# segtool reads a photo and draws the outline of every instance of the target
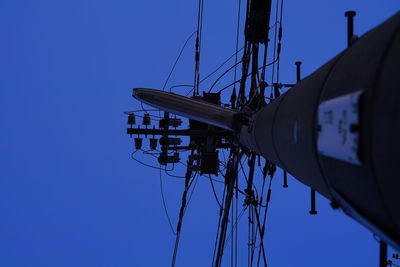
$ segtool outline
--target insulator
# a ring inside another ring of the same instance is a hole
[[[141,149],[142,145],[142,143],[143,139],[138,137],[136,138],[134,138],[135,147],[137,150]]]
[[[272,178],[273,177],[276,171],[276,165],[275,164],[271,164],[269,167],[269,174]]]
[[[174,153],[173,156],[169,156],[164,154],[161,154],[158,158],[158,162],[162,165],[166,165],[170,163],[176,163],[180,162],[180,160],[179,153]]]
[[[175,145],[179,145],[183,142],[182,141],[180,138],[175,138],[169,137],[171,138],[166,137],[162,137],[161,139],[160,137],[159,143],[162,145],[169,145],[173,146]]]
[[[151,123],[151,121],[150,114],[146,113],[144,115],[142,124],[146,126],[150,125]]]
[[[150,138],[150,149],[152,150],[156,150],[157,146],[157,140],[158,142],[157,138]]]
[[[133,125],[136,124],[135,115],[134,113],[130,113],[129,115],[128,113],[128,123],[129,125]]]
[[[182,120],[178,118],[164,118],[159,121],[159,128],[166,128],[164,127],[168,126],[176,128],[178,127],[182,124]]]
[[[181,126],[182,122],[182,120],[178,118],[171,118],[169,122],[171,127],[177,128],[177,127]]]
[[[179,153],[175,152],[173,156],[172,156],[174,163],[178,163],[180,160]]]
[[[194,160],[192,161],[196,160],[200,160],[201,159],[201,155],[199,154],[193,154],[189,155],[189,160]]]
[[[218,172],[219,166],[218,151],[214,151],[216,152],[203,152],[201,155],[201,169],[200,173],[203,174],[217,174]]]
[[[194,171],[201,171],[201,166],[199,165],[190,165],[192,166],[188,166],[189,170]]]

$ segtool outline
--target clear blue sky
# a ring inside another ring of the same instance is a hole
[[[197,1],[124,1],[52,0],[24,1],[0,1],[0,266],[169,266],[174,241],[162,207],[158,171],[140,166],[129,158],[134,144],[125,133],[126,118],[121,112],[140,108],[131,96],[131,87],[161,88],[184,40],[196,29]],[[282,189],[280,172],[274,181],[266,241],[267,254],[270,266],[378,266],[378,245],[370,232],[340,212],[331,210],[327,201],[318,195],[318,216],[309,216],[309,190],[290,177],[288,189]],[[281,67],[282,82],[294,83],[295,75],[293,61],[303,60],[303,75],[309,74],[346,47],[346,25],[343,13],[347,10],[356,10],[355,33],[362,34],[400,9],[399,0],[374,1],[368,0],[304,1],[285,1],[283,25],[284,32]],[[218,212],[208,181],[200,179],[185,218],[177,266],[210,266]],[[237,1],[206,1],[205,5],[201,72],[203,76],[234,52]],[[194,45],[191,41],[169,84],[192,83]],[[168,206],[173,222],[177,219],[183,185],[181,180],[165,178],[164,183]],[[239,255],[245,263],[245,252]]]

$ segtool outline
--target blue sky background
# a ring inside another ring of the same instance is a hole
[[[184,41],[196,29],[197,1],[127,1],[119,0],[21,1],[0,1],[0,266],[165,266],[170,264],[174,239],[167,222],[161,201],[158,171],[141,166],[130,159],[134,141],[125,134],[126,118],[121,112],[139,108],[138,102],[131,98],[131,87],[161,88]],[[318,216],[309,216],[309,190],[290,176],[288,189],[282,189],[281,172],[273,181],[273,192],[265,240],[269,266],[378,266],[378,244],[367,230],[340,212],[331,210],[328,202],[318,195],[317,202]],[[398,11],[400,4],[398,0],[375,1],[366,0],[304,1],[285,1],[281,65],[281,82],[295,82],[294,61],[303,60],[303,74],[307,75],[346,47],[346,21],[343,14],[346,10],[356,10],[355,33],[362,34]],[[200,178],[184,220],[177,265],[182,266],[210,266],[219,210],[207,180]],[[234,52],[237,1],[205,1],[201,72],[203,77]],[[168,208],[173,221],[178,218],[183,181],[165,177],[163,181]],[[193,39],[189,44],[169,84],[191,83],[193,78]],[[246,248],[244,242],[239,261],[246,263]],[[247,228],[245,219],[240,225],[244,235]],[[212,79],[200,89],[209,88]]]

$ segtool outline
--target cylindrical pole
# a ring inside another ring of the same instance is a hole
[[[309,212],[310,215],[315,215],[317,214],[316,207],[315,195],[315,191],[314,189],[310,189],[311,197],[311,208]]]
[[[252,115],[249,120],[251,124],[243,126],[240,137],[240,143],[254,152],[258,153],[322,195],[335,202],[350,216],[368,228],[393,247],[400,249],[400,215],[398,206],[400,196],[396,190],[400,187],[400,181],[397,177],[400,142],[396,142],[400,133],[400,108],[398,104],[400,97],[400,76],[395,73],[400,59],[400,11],[398,13],[360,38],[352,47],[335,57],[312,74],[304,78],[291,89]],[[350,122],[350,113],[354,120]]]
[[[386,267],[387,265],[387,244],[383,241],[381,239],[380,244],[380,249],[379,262],[379,266],[382,267]]]
[[[302,62],[301,61],[297,61],[295,62],[296,66],[296,80],[298,83],[301,79],[301,66]]]
[[[349,48],[351,45],[351,41],[354,34],[354,17],[356,14],[356,12],[354,11],[347,11],[346,10],[345,15],[347,18],[347,44]]]

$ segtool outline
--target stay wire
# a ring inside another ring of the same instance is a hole
[[[277,36],[278,32],[277,27],[274,27],[274,41],[273,54],[273,58],[276,58],[276,54],[277,38],[278,40]],[[271,90],[273,90],[275,74],[275,65],[274,63],[272,67],[271,78]],[[275,24],[277,24],[278,23],[279,1],[276,1],[275,19]]]
[[[248,74],[249,70],[250,59],[252,44],[246,41],[245,44],[245,49],[243,54],[242,63],[243,61],[242,68],[242,77],[241,75],[239,90],[238,95],[235,106],[239,109],[245,104],[246,99],[246,95],[245,90],[247,77],[253,73]]]
[[[169,88],[169,93],[170,91],[171,93],[173,88],[184,87],[189,87],[193,88],[193,85],[181,84],[177,85],[174,85]]]
[[[237,267],[238,261],[238,234],[237,227],[239,220],[240,222],[241,214],[238,218],[238,190],[239,192],[238,185],[238,180],[240,179],[236,179],[236,186],[235,191],[236,189],[235,196],[235,224],[236,228],[235,235],[235,266]]]
[[[137,162],[147,167],[148,167],[159,170],[165,170],[159,167],[154,166],[143,162],[135,158],[134,155],[137,151],[141,151],[139,150],[137,150],[132,153],[131,154],[131,158]],[[169,171],[173,170],[171,169],[172,170],[167,170]]]
[[[247,243],[248,247],[247,249],[248,257],[247,255],[248,267],[252,266],[250,264],[251,246],[250,248],[251,244],[251,234],[250,236],[251,230],[251,210],[249,207],[248,216],[248,245]]]
[[[219,217],[217,231],[215,240],[214,245],[213,257],[212,262],[212,266],[214,266],[217,249],[218,239],[220,231],[221,226],[221,222],[224,208],[226,207],[222,206],[221,207],[219,213]],[[224,202],[225,200],[226,190],[226,186],[224,186],[223,196],[222,199],[222,203],[226,203]]]
[[[201,83],[206,80],[214,74],[220,69],[235,56],[236,56],[237,59],[237,54],[244,49],[242,48],[244,47],[242,47],[233,54],[230,56],[222,63],[213,71],[206,76],[206,77],[199,81],[201,82],[198,83]],[[235,63],[237,63],[237,60],[235,60]],[[236,67],[235,68],[236,70]]]
[[[186,209],[191,201],[193,195],[197,184],[199,179],[197,178],[200,176],[196,176],[192,179],[192,183],[194,183],[191,193],[190,193],[188,201],[185,209],[185,213],[186,213]]]
[[[244,177],[245,177],[246,182],[248,183],[248,176],[246,174],[243,166],[241,160],[239,162],[240,168]],[[253,183],[252,189],[253,187],[255,191],[258,196],[258,191],[256,187],[255,187]],[[246,196],[248,195],[247,193]]]
[[[242,77],[241,79],[239,79],[228,85],[219,90],[218,93],[219,93],[225,90],[231,86],[242,81]],[[275,61],[268,63],[258,68],[258,70],[263,69],[261,68],[267,67],[275,63],[276,62],[278,61],[276,59]],[[246,77],[250,76],[252,73],[249,74],[248,73]]]
[[[277,53],[278,53],[277,71],[277,83],[279,83],[280,73],[280,59],[281,47],[282,33],[282,29],[283,11],[283,0],[281,0],[281,4],[280,15],[279,23],[280,27],[279,26],[278,43],[278,49]]]
[[[263,178],[262,186],[259,203],[259,210],[258,210],[260,214],[262,205],[264,190],[265,186],[265,182],[266,178],[264,180]]]
[[[263,66],[267,65],[266,64],[267,60],[267,55],[268,45],[267,42],[264,46],[264,51]],[[263,69],[261,73],[261,80],[264,81],[265,81],[265,71],[266,71],[265,67],[263,67]],[[272,28],[276,28],[278,24],[282,25],[281,22],[282,21],[279,21],[275,23],[269,28],[271,30]],[[274,57],[273,57],[274,59],[276,58]],[[280,50],[279,48],[278,51]],[[282,8],[282,5],[281,6]],[[281,10],[282,12],[282,9]]]
[[[217,236],[218,242],[218,248],[216,254],[215,262],[215,266],[217,267],[221,266],[226,240],[226,232],[228,228],[229,220],[229,212],[231,207],[233,195],[234,190],[235,182],[238,176],[238,160],[240,160],[243,154],[239,152],[238,148],[231,148],[225,178],[226,183],[225,184],[226,193],[226,197],[224,201],[224,207],[222,220],[220,220],[219,227],[220,227],[219,236]]]
[[[142,151],[143,153],[144,154],[152,156],[157,158],[154,154],[150,153],[147,151],[140,149],[141,150],[136,150],[132,153],[131,154],[131,158],[137,162],[147,167],[149,167],[155,169],[164,171],[166,175],[175,178],[183,179],[186,177],[182,176],[178,176],[168,173],[174,170],[174,167],[170,168],[172,169],[167,169],[167,166],[164,168],[157,167],[143,162],[135,158],[134,155],[137,151]],[[180,163],[184,165],[186,165],[182,162],[178,162]],[[221,182],[217,180],[215,180],[213,181],[219,182]]]
[[[183,222],[183,218],[185,214],[186,210],[187,207],[190,201],[196,185],[197,183],[197,173],[193,174],[195,175],[192,174],[191,173],[189,177],[186,177],[187,180],[185,182],[185,187],[184,191],[182,195],[182,201],[180,210],[179,215],[179,219],[177,224],[176,235],[175,243],[172,262],[170,266],[174,267],[176,263],[177,254],[180,240],[180,236]],[[187,195],[194,180],[196,180],[195,185],[194,183],[193,189],[190,195],[189,196],[189,200],[186,199]]]
[[[223,78],[228,72],[234,68],[243,61],[239,61],[229,68],[216,79],[208,91],[209,94],[213,88],[221,78]]]
[[[236,36],[236,40],[235,49],[236,53],[235,58],[235,64],[238,62],[238,52],[239,36],[240,24],[241,6],[241,0],[238,0],[238,10],[237,19]],[[235,65],[234,73],[234,81],[236,81],[237,77],[237,68]],[[232,94],[235,94],[236,96],[236,91],[235,86],[234,86]],[[237,264],[237,257],[236,259],[236,266]]]
[[[220,209],[222,209],[222,206],[218,199],[215,189],[212,178],[211,179],[211,175],[208,175],[209,180],[211,185],[214,196],[218,205],[219,205]]]
[[[242,218],[245,211],[247,210],[248,206],[249,205],[245,205],[242,209],[238,216],[238,218],[234,225],[235,233],[237,233],[237,229],[238,225],[240,222],[241,218]],[[232,230],[228,235],[227,237],[227,241],[228,243],[231,239],[233,235],[233,234]]]
[[[261,228],[259,215],[257,211],[256,207],[254,207],[255,217],[256,215],[257,228],[260,234],[260,244],[259,255],[261,251],[262,253],[264,265],[266,267],[268,266],[267,262],[266,257],[263,240],[263,228]],[[259,258],[258,260],[257,267],[259,264]],[[257,235],[255,235],[255,239],[256,239]],[[255,240],[254,241],[255,243]]]
[[[239,186],[235,186],[235,190],[237,190],[239,194],[240,193],[242,195],[246,197],[248,195],[237,187]],[[224,177],[226,176],[219,170],[219,173]],[[216,180],[214,178],[214,181],[216,181]],[[219,182],[221,181],[217,181],[218,183]]]
[[[176,236],[177,234],[174,230],[172,224],[168,211],[164,195],[162,179],[162,173],[161,164],[160,167],[159,173],[160,183],[160,190],[162,198],[163,205],[165,213],[167,217],[169,225],[174,235]]]
[[[260,246],[262,242],[263,244],[263,240],[265,232],[265,227],[267,214],[270,201],[272,191],[271,189],[273,177],[271,176],[270,175],[270,179],[268,187],[266,202],[264,210],[264,213],[262,226],[262,230],[260,233],[260,239],[261,241]],[[260,255],[261,251],[259,251],[258,258],[257,266],[259,266]],[[261,206],[261,203],[260,204]]]
[[[242,48],[240,48],[238,52],[236,52],[230,56],[214,70],[210,73],[204,78],[201,80],[200,80],[199,84],[200,84],[209,78],[224,66],[232,57],[236,55],[241,51],[243,50],[243,46]],[[184,95],[187,96],[194,90],[194,86],[192,85],[174,85],[176,86],[172,86],[170,89],[177,87],[183,87],[187,86],[188,87],[192,87],[192,89],[186,93],[188,94]]]
[[[258,54],[259,48],[258,44],[253,44],[252,47],[252,63],[251,82],[250,91],[249,95],[249,99],[250,99],[254,98],[257,94],[258,90],[257,84],[258,68]],[[251,100],[247,101],[250,102],[250,101]]]
[[[256,212],[255,207],[252,203],[250,206],[250,207],[252,211],[252,237],[251,246],[252,244],[251,251],[251,256],[250,263],[251,261],[251,266],[253,266],[254,255],[255,251],[257,236],[257,231],[255,230],[256,226],[255,219],[255,215],[257,211]]]
[[[134,110],[125,112],[123,113],[128,115],[132,113],[143,112],[143,109],[139,110]],[[160,110],[158,109],[150,109],[146,111],[153,111],[155,112]],[[158,117],[157,115],[153,115],[151,116]]]
[[[202,32],[203,11],[204,9],[204,0],[199,0],[198,3],[198,13],[197,28],[197,32],[195,48],[195,63],[194,84],[194,88],[193,95],[198,95],[199,84],[200,78],[200,60]]]
[[[177,64],[186,46],[190,40],[194,35],[197,31],[194,31],[186,40],[179,53],[167,78],[164,83],[163,88],[162,86],[162,91],[164,91],[167,84],[171,76],[174,71]]]
[[[235,266],[234,265],[234,240],[232,237],[231,242],[232,240],[231,245],[231,267]],[[231,230],[233,233],[234,229],[234,210],[232,207],[231,215]],[[232,202],[233,200],[232,206],[234,205],[234,200],[235,200],[233,197]],[[229,242],[228,240],[227,244]]]
[[[264,49],[263,64],[264,67],[262,68],[261,79],[263,81],[265,81],[265,77],[266,69],[265,64],[266,66],[267,56],[268,44],[264,44]]]

